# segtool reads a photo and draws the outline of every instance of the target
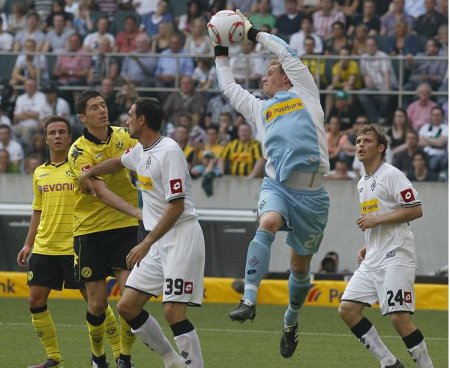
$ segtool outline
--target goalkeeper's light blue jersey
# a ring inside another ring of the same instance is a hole
[[[276,55],[293,86],[289,91],[280,91],[268,100],[260,100],[235,83],[227,58],[216,60],[217,72],[220,88],[233,106],[252,124],[256,127],[259,139],[263,142],[264,156],[267,160],[266,172],[269,177],[282,184],[287,181],[293,171],[325,174],[329,172],[329,163],[328,150],[325,136],[324,115],[320,102],[319,91],[310,72],[285,42],[274,36],[261,32],[257,41]]]

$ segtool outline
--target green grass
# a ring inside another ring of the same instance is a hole
[[[284,307],[258,305],[257,316],[253,323],[240,324],[228,322],[227,314],[233,306],[222,304],[207,304],[200,308],[193,308],[189,310],[191,320],[196,327],[201,341],[206,368],[264,368],[295,367],[328,368],[332,367],[361,368],[379,367],[377,363],[350,332],[339,318],[334,308],[305,307],[302,311],[300,326],[300,343],[294,356],[289,359],[282,358],[279,353],[280,330]],[[1,367],[21,368],[44,360],[45,354],[32,328],[26,299],[14,299],[0,298],[0,350],[2,354]],[[89,368],[90,351],[84,319],[85,313],[85,303],[80,300],[49,300],[49,306],[56,324],[61,348],[67,368]],[[425,336],[435,368],[448,367],[448,312],[428,311],[417,311],[414,320]],[[375,324],[386,345],[404,362],[406,367],[415,367],[401,340],[396,334],[387,318],[382,317],[378,310],[367,310],[366,316]],[[140,341],[136,341],[133,350],[133,358],[137,368],[155,367],[163,367],[162,362],[156,354],[148,350]],[[149,303],[146,309],[159,320],[167,336],[172,340],[172,334],[162,316],[160,303]],[[105,347],[112,362],[109,347]]]

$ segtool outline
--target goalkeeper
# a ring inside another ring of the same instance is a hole
[[[262,91],[269,98],[263,101],[255,97],[236,83],[230,69],[227,48],[217,45],[214,49],[217,73],[221,90],[235,109],[245,117],[247,121],[256,126],[259,138],[263,144],[266,161],[266,176],[261,184],[258,206],[259,225],[254,238],[249,244],[245,272],[245,288],[242,302],[228,314],[231,320],[242,322],[255,317],[256,311],[255,307],[258,288],[269,267],[271,247],[277,231],[289,231],[285,242],[290,248],[290,275],[288,283],[289,303],[284,316],[284,325],[280,345],[281,356],[287,358],[293,355],[298,342],[298,322],[299,312],[310,287],[310,261],[319,248],[327,221],[329,206],[329,197],[322,185],[322,178],[329,170],[329,161],[324,126],[324,114],[320,104],[318,89],[308,69],[284,41],[277,37],[254,28],[247,18],[237,9],[245,24],[245,38],[261,44],[276,56],[276,60],[272,61],[262,81]]]

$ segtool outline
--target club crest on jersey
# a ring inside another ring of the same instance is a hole
[[[116,149],[119,150],[123,149],[124,145],[125,144],[121,141],[120,141],[116,143]]]
[[[373,192],[376,186],[376,181],[374,180],[371,185],[370,187],[372,191]]]
[[[304,103],[300,98],[296,97],[285,101],[274,104],[267,108],[264,112],[264,117],[267,124],[278,117],[294,111],[296,111],[304,109]]]
[[[413,192],[411,188],[409,188],[400,192],[401,195],[403,199],[406,203],[411,202],[415,200],[415,197]]]
[[[169,181],[170,185],[171,192],[172,194],[181,193],[183,192],[182,183],[181,179],[174,179]]]
[[[146,167],[147,170],[150,166],[152,161],[151,159],[151,156],[149,156],[146,161],[145,167]]]

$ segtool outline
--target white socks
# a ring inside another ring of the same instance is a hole
[[[433,368],[433,364],[428,353],[426,345],[425,340],[422,340],[419,344],[410,349],[408,349],[408,351],[414,360],[416,364],[416,368]]]
[[[176,368],[184,366],[184,361],[176,352],[164,334],[158,322],[150,315],[143,325],[136,330],[132,329],[132,332],[147,346],[158,354],[164,361],[167,368]]]
[[[202,357],[199,338],[195,330],[190,331],[190,332],[174,337],[175,342],[181,355],[185,360],[186,362],[191,361],[187,365],[191,368],[204,368],[204,365]]]
[[[369,351],[379,360],[382,366],[387,366],[395,364],[397,359],[395,357],[384,344],[380,338],[373,324],[372,327],[360,338],[360,342],[364,344]]]

